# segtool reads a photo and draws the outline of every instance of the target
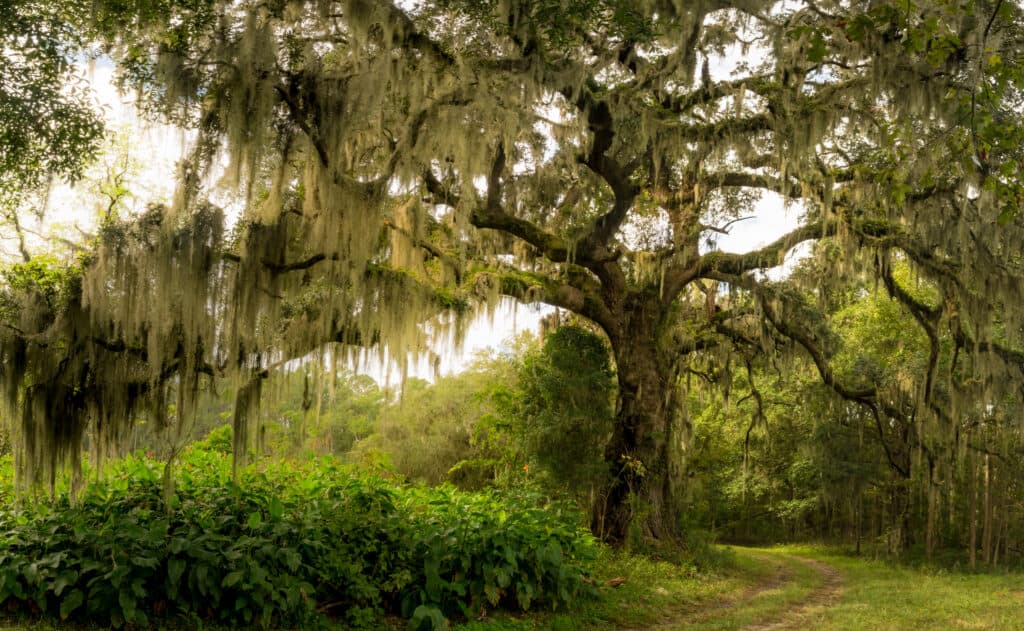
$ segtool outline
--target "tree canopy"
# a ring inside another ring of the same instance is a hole
[[[0,61],[3,71],[0,75],[0,212],[4,221],[19,227],[19,214],[28,211],[42,212],[42,205],[36,199],[54,177],[74,181],[81,174],[82,167],[96,156],[104,127],[85,79],[75,72],[74,63],[85,45],[84,26],[88,20],[86,10],[76,3],[3,0],[0,4]],[[29,258],[24,242],[18,241],[23,258]]]
[[[618,384],[617,418],[605,452],[608,477],[598,531],[617,541],[630,535],[670,536],[679,525],[676,487],[688,425],[681,397],[693,373],[719,388],[749,358],[809,357],[823,383],[876,418],[884,443],[887,423],[907,422],[920,449],[955,438],[958,426],[979,409],[1019,401],[1024,367],[1021,334],[1021,156],[1022,17],[1015,3],[979,1],[860,2],[544,0],[433,0],[410,4],[361,0],[256,3],[207,0],[144,4],[98,0],[88,22],[150,110],[198,128],[199,138],[180,168],[176,201],[132,222],[110,222],[55,301],[46,302],[45,273],[24,287],[9,279],[5,290],[12,301],[37,305],[0,337],[8,404],[21,401],[23,467],[37,477],[75,457],[88,422],[113,444],[143,400],[160,406],[170,384],[187,410],[201,375],[239,379],[235,438],[244,444],[246,420],[268,369],[332,343],[416,349],[425,334],[420,324],[440,312],[493,303],[500,295],[545,302],[581,315],[602,329],[613,351]],[[895,380],[849,364],[828,303],[865,279],[874,279],[928,339],[928,357]],[[743,254],[708,249],[706,242],[769,198],[799,209],[798,225],[773,243]],[[218,183],[238,190],[246,210],[232,230],[206,197]],[[812,255],[797,272],[777,282],[764,273],[806,242]],[[220,152],[229,156],[227,174],[214,180]]]

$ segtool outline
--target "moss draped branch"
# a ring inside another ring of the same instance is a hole
[[[799,227],[768,245],[744,254],[740,254],[717,251],[710,252],[700,257],[693,277],[715,278],[718,274],[739,275],[750,271],[775,267],[783,263],[788,252],[801,243],[834,235],[838,226],[833,220],[824,222],[813,222]]]
[[[476,272],[467,279],[470,285],[484,292],[492,290],[492,284],[496,284],[499,293],[525,302],[538,301],[573,312],[586,317],[604,327],[614,327],[615,319],[600,295],[591,289],[586,289],[564,282],[560,282],[545,275],[519,271],[482,270]]]

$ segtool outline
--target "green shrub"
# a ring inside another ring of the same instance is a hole
[[[614,416],[613,396],[616,388],[609,347],[603,338],[588,329],[567,324],[558,328],[544,339],[542,347],[524,353],[518,369],[518,387],[513,396],[505,400],[502,412],[510,419],[510,430],[525,457],[542,478],[543,486],[551,492],[564,491],[585,506],[606,483],[609,470],[603,451],[611,436]]]
[[[567,505],[553,504],[542,506],[538,495],[517,496],[495,492],[466,495],[448,486],[435,489],[417,489],[407,494],[406,503],[412,516],[416,561],[422,563],[422,572],[406,591],[402,604],[404,616],[412,615],[414,605],[439,606],[445,614],[460,612],[467,616],[483,607],[508,607],[526,610],[539,603],[553,608],[571,603],[581,595],[587,585],[585,567],[593,560],[595,550],[588,536],[581,535],[576,511]]]
[[[105,624],[145,626],[154,618],[177,616],[241,627],[307,626],[323,611],[340,618],[349,628],[370,625],[387,612],[407,615],[413,628],[430,628],[446,616],[468,615],[484,607],[564,606],[583,593],[586,566],[593,555],[593,541],[579,529],[579,515],[561,506],[543,506],[539,497],[464,493],[447,488],[400,487],[371,475],[354,473],[330,458],[246,472],[238,485],[231,481],[229,459],[219,453],[194,448],[186,454],[177,474],[177,492],[169,511],[162,503],[161,464],[139,458],[124,459],[106,481],[91,484],[75,505],[62,495],[51,505],[0,508],[0,606],[16,611]]]
[[[228,455],[232,453],[233,439],[233,430],[231,424],[226,424],[214,428],[209,431],[206,436],[201,439],[194,442],[190,447],[195,451],[211,451],[220,454]]]

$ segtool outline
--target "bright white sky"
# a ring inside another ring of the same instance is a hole
[[[140,119],[131,95],[120,95],[112,83],[114,68],[109,62],[99,61],[89,73],[98,100],[103,108],[110,129],[121,134],[125,141],[115,150],[126,151],[136,168],[127,185],[133,196],[128,203],[134,210],[143,210],[148,203],[168,201],[172,197],[175,184],[175,164],[192,135],[175,127],[150,123]],[[545,305],[520,305],[508,298],[500,304],[491,317],[481,315],[471,322],[462,349],[454,352],[450,340],[436,340],[431,349],[441,357],[440,374],[450,374],[463,370],[477,353],[486,349],[500,349],[513,337],[525,331],[536,332],[541,319],[554,309]],[[778,197],[765,196],[755,207],[752,218],[733,224],[729,235],[715,235],[715,246],[721,250],[740,253],[750,251],[776,240],[795,226],[799,216],[799,208],[787,208]],[[51,193],[45,225],[34,227],[39,231],[56,228],[66,230],[75,225],[89,231],[95,224],[101,205],[87,181],[75,187],[57,185]],[[397,369],[387,370],[386,361],[368,356],[359,370],[382,382],[398,382]],[[433,380],[432,362],[425,358],[410,367],[410,375]],[[730,76],[734,66],[727,57],[714,60],[711,66],[712,76]],[[785,274],[781,269],[772,275]]]

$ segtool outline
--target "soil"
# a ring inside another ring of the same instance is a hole
[[[839,572],[833,567],[823,562],[805,557],[791,556],[789,558],[814,568],[823,577],[822,585],[805,599],[773,620],[762,621],[756,624],[745,627],[743,631],[775,631],[793,629],[803,629],[814,628],[814,621],[837,600],[842,590],[842,578]]]
[[[780,588],[793,579],[793,569],[791,563],[795,561],[811,567],[822,576],[822,584],[804,599],[769,619],[744,627],[742,631],[773,631],[814,628],[814,621],[836,601],[842,590],[842,577],[834,567],[817,560],[792,555],[756,554],[767,564],[771,565],[773,570],[765,579],[735,596],[704,604],[699,609],[665,621],[647,629],[666,631],[685,628],[691,625],[712,620],[728,609],[740,606],[767,591]]]

